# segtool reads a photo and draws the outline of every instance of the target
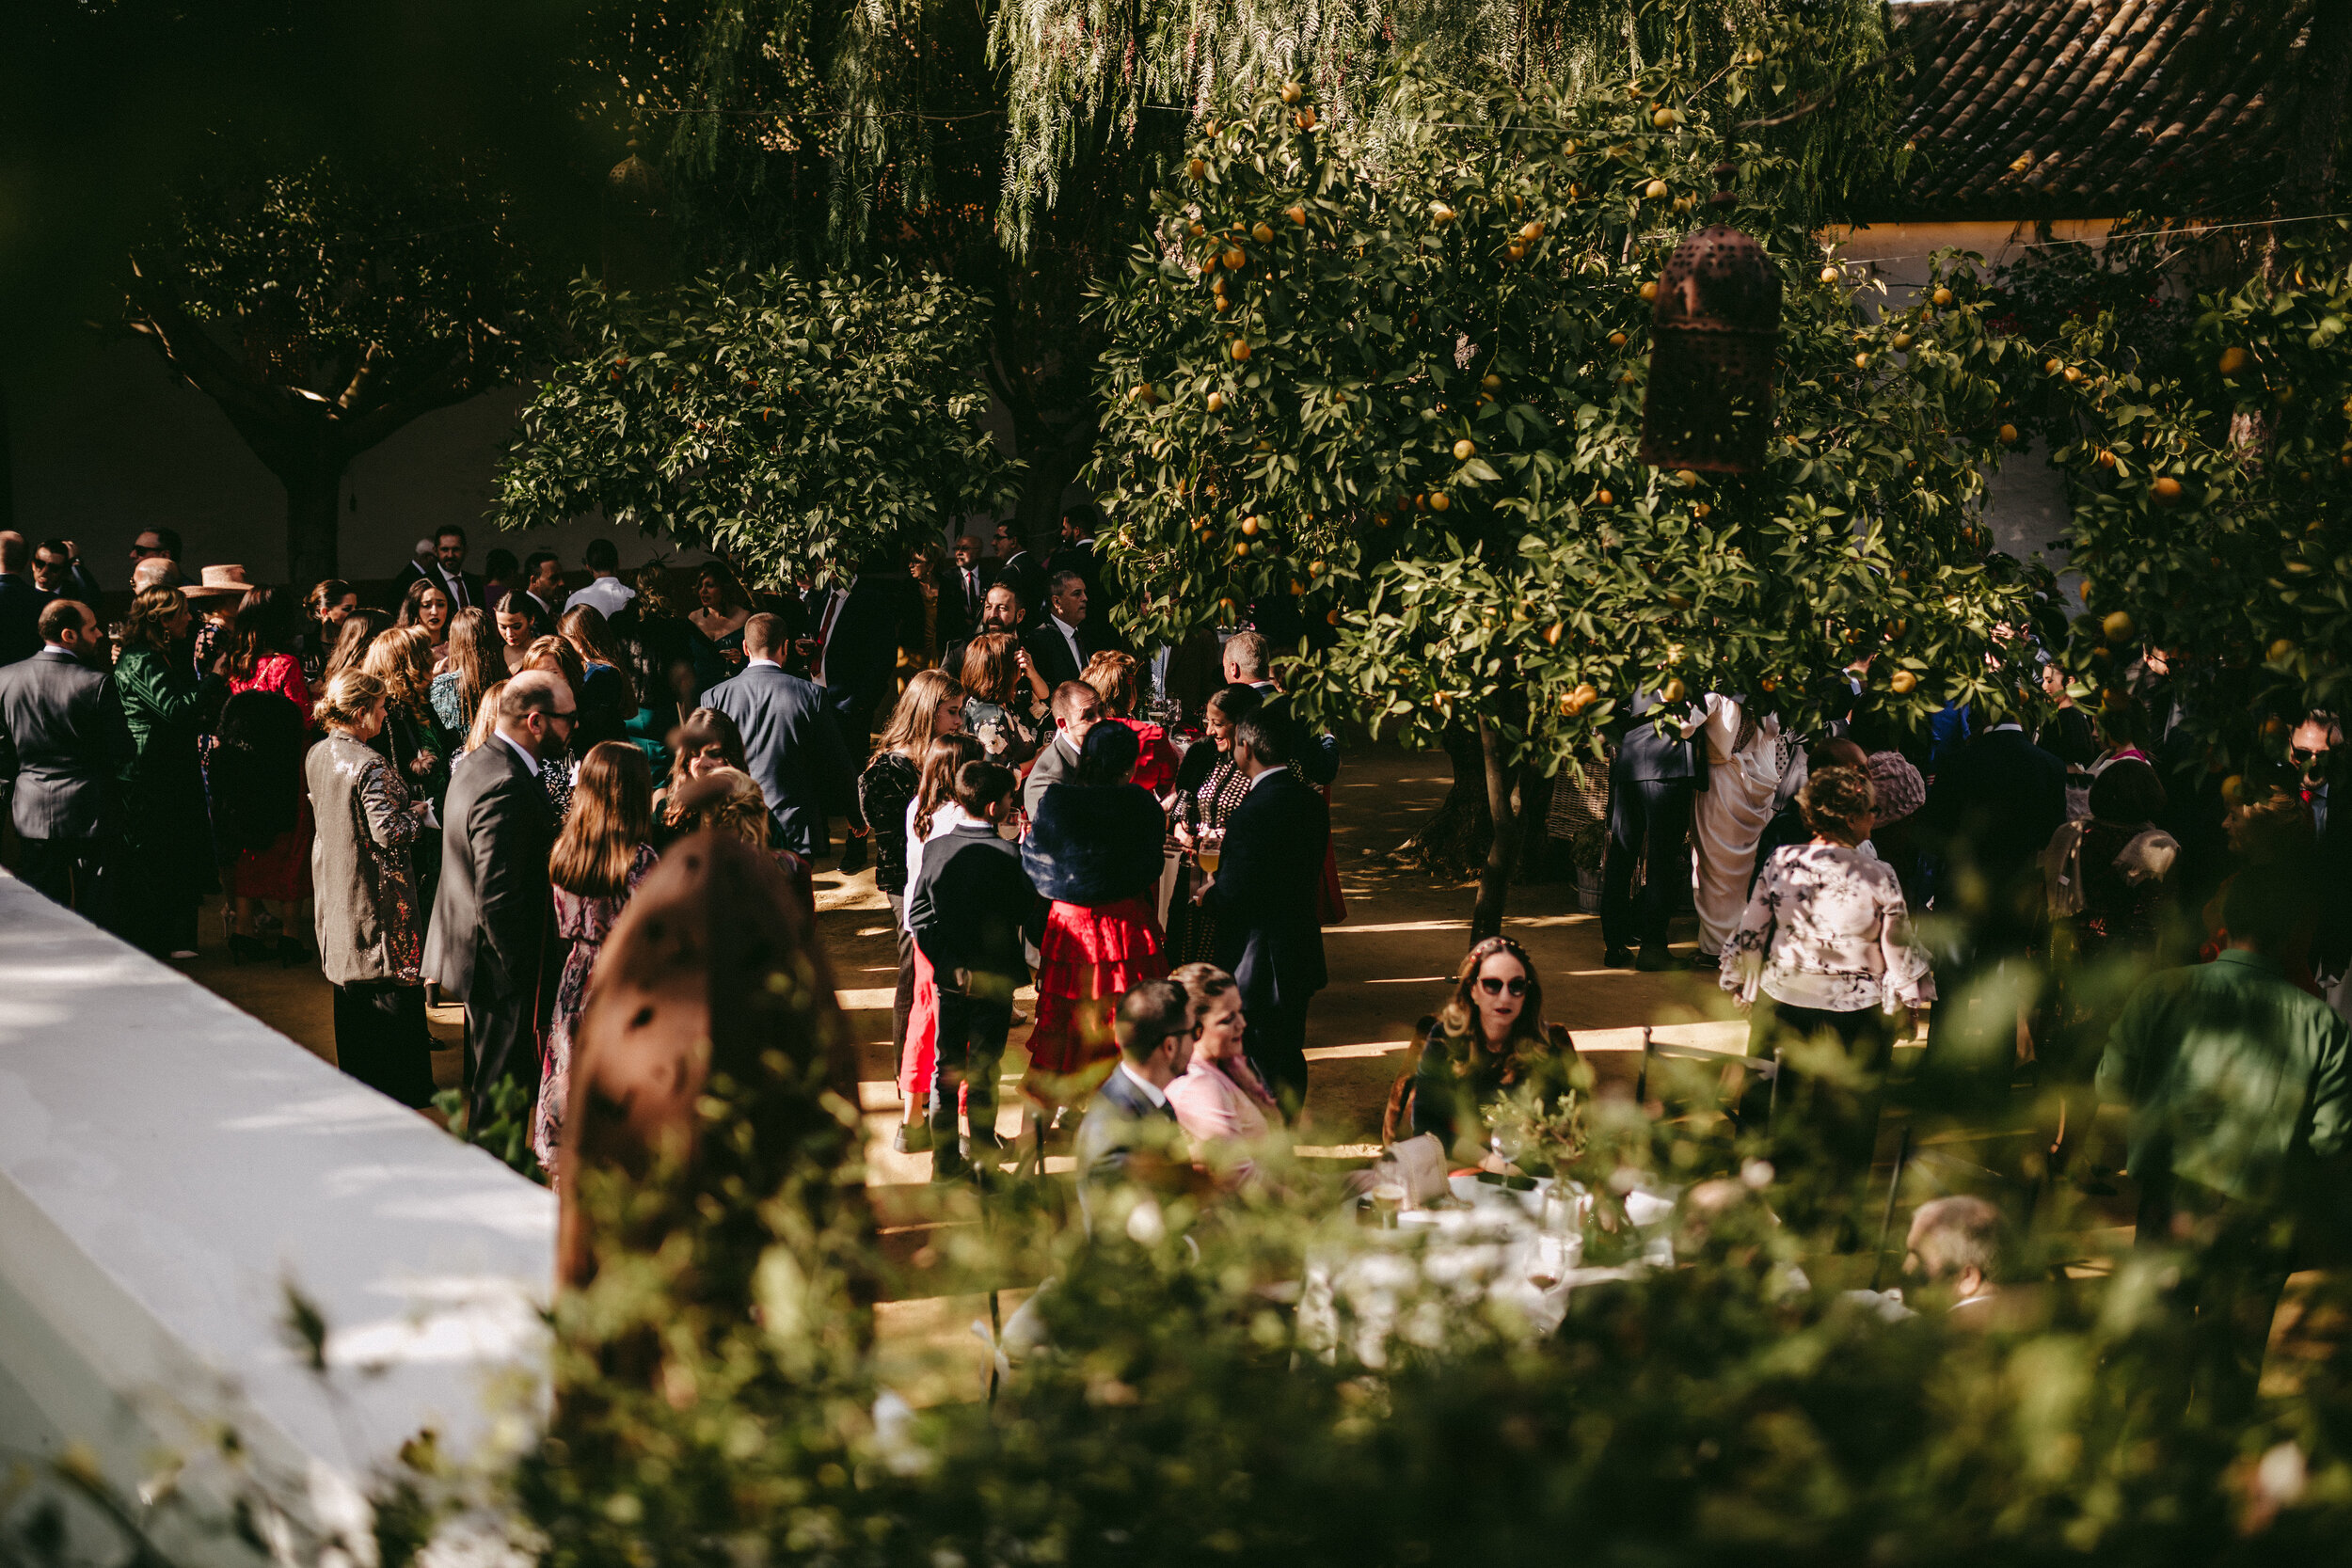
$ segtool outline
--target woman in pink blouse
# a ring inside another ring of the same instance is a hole
[[[1192,1021],[1200,1032],[1188,1070],[1168,1084],[1167,1094],[1182,1128],[1191,1141],[1195,1159],[1231,1191],[1256,1180],[1259,1169],[1250,1155],[1283,1120],[1270,1090],[1243,1052],[1244,1019],[1236,983],[1230,974],[1205,962],[1177,968],[1169,977],[1184,989],[1192,1004]]]
[[[1839,1045],[1860,1078],[1860,1087],[1808,1077],[1803,1085],[1784,1076],[1779,1101],[1811,1124],[1836,1173],[1850,1177],[1868,1170],[1875,1147],[1880,1083],[1888,1066],[1895,1037],[1888,1021],[1901,1009],[1921,1013],[1936,996],[1928,957],[1914,936],[1899,882],[1893,870],[1864,847],[1874,825],[1876,802],[1871,778],[1862,768],[1834,767],[1814,773],[1798,799],[1812,840],[1778,848],[1757,878],[1738,929],[1724,950],[1720,984],[1747,1013],[1760,993],[1771,1002],[1770,1016],[1751,1029],[1750,1054],[1777,1053],[1787,1039],[1826,1037]]]

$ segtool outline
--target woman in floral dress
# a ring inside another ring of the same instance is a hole
[[[658,861],[651,844],[651,776],[644,752],[626,741],[606,741],[594,747],[580,765],[572,790],[572,808],[549,859],[556,933],[570,944],[557,990],[532,1134],[534,1152],[552,1180],[568,1100],[573,1039],[600,949],[628,899]]]

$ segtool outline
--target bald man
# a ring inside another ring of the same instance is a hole
[[[551,896],[548,864],[558,824],[540,772],[564,755],[579,713],[570,684],[546,671],[527,671],[507,680],[500,697],[495,729],[489,740],[462,758],[453,769],[444,809],[441,875],[421,972],[447,991],[466,999],[469,1112],[476,1128],[487,1123],[493,1086],[509,1077],[525,1087],[525,1114],[536,1097],[539,1069],[532,1008],[548,947]]]

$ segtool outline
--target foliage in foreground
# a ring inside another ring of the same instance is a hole
[[[862,564],[892,558],[961,511],[992,509],[1009,495],[1011,471],[979,422],[986,398],[977,372],[984,324],[976,297],[933,277],[801,275],[777,272],[704,275],[651,304],[583,280],[575,288],[573,327],[589,350],[557,367],[522,413],[520,434],[500,467],[497,515],[505,528],[555,525],[595,509],[618,525],[668,530],[679,542],[725,555],[760,586],[849,577]]]

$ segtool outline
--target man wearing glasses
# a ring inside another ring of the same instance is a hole
[[[34,574],[36,584],[44,592],[56,596],[73,599],[95,608],[101,600],[101,590],[80,558],[75,545],[71,541],[52,539],[43,541],[35,548]]]
[[[139,566],[150,560],[164,560],[178,563],[183,560],[183,546],[181,538],[175,531],[166,528],[150,528],[141,531],[135,537],[128,551],[135,577]]]
[[[422,966],[424,975],[465,1001],[469,1106],[474,1127],[486,1123],[494,1085],[509,1077],[523,1085],[527,1106],[535,1099],[539,1068],[532,1014],[545,959],[551,896],[548,867],[558,823],[540,774],[567,752],[579,712],[569,684],[546,671],[527,671],[509,679],[501,694],[493,739],[466,755],[453,769],[444,809],[441,874]]]
[[[2344,737],[2341,724],[2334,713],[2312,710],[2290,733],[2288,758],[2299,775],[2301,796],[2311,813],[2317,840],[2318,911],[2308,962],[2328,1003],[2341,1014],[2352,1019],[2352,832],[2335,832],[2340,825],[2352,831],[2352,823],[2339,823],[2331,814],[2331,785],[2335,756]]]

